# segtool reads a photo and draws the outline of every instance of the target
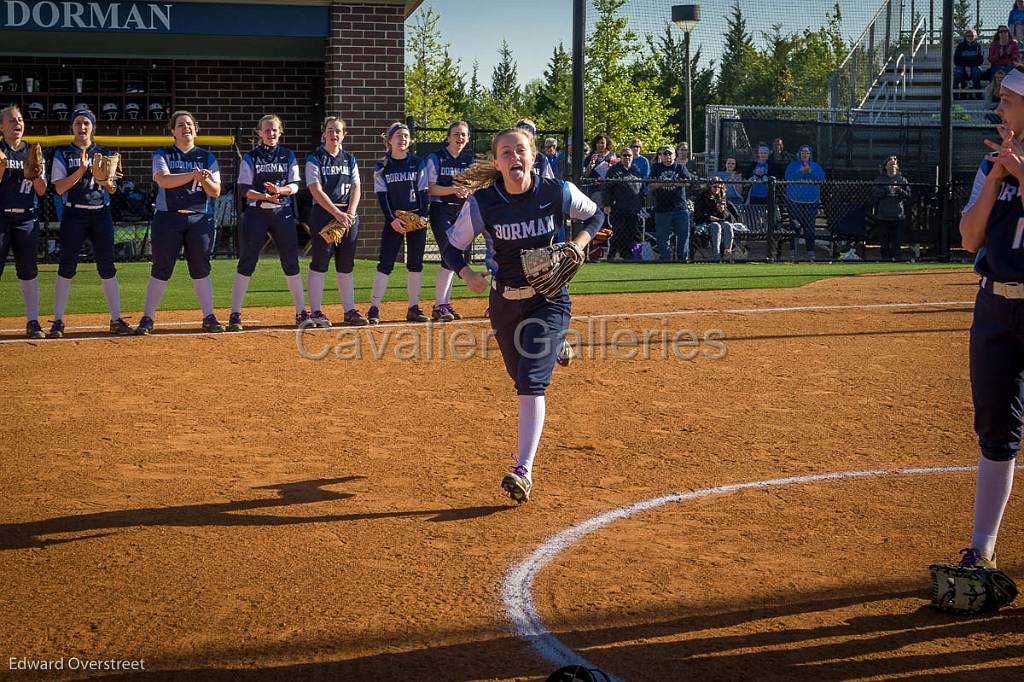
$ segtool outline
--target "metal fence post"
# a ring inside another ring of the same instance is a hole
[[[775,262],[776,258],[775,217],[777,213],[776,196],[776,179],[770,175],[768,179],[767,232],[768,262]]]

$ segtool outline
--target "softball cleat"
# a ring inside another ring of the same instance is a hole
[[[501,482],[501,487],[510,495],[511,499],[520,504],[528,502],[532,487],[532,483],[525,468],[521,466],[514,466],[511,471],[504,476]]]

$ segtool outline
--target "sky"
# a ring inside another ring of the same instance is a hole
[[[518,0],[512,5],[494,0],[425,0],[408,21],[413,22],[419,14],[431,8],[440,17],[439,28],[453,58],[460,59],[465,73],[470,73],[474,59],[479,62],[481,83],[489,84],[502,39],[507,40],[517,62],[520,84],[541,77],[555,45],[562,41],[567,51],[571,51],[572,0]],[[709,59],[719,59],[726,22],[733,0],[629,0],[625,10],[630,19],[630,27],[641,35],[637,49],[646,50],[643,34],[663,31],[673,5],[694,2],[701,5],[701,21],[691,36],[692,49],[702,48],[702,54]],[[749,30],[758,42],[774,23],[781,24],[785,33],[821,27],[836,0],[739,0]],[[849,39],[856,39],[882,5],[882,0],[839,0],[843,18],[843,34]],[[1008,0],[980,0],[984,26],[1004,23],[1012,3]],[[929,0],[916,0],[917,11],[928,14]],[[593,10],[589,14],[588,32],[593,26]],[[908,17],[910,0],[905,0]],[[936,0],[934,4],[941,9],[941,0]]]

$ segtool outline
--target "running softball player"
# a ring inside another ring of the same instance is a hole
[[[465,149],[469,136],[469,125],[463,121],[456,121],[449,125],[446,146],[427,156],[426,167],[430,198],[430,222],[432,231],[442,256],[447,242],[447,233],[469,193],[465,187],[453,184],[454,178],[462,174],[474,161],[473,154]],[[462,318],[450,305],[452,286],[455,273],[442,262],[435,284],[435,303],[431,315],[434,321],[447,322]]]
[[[116,192],[116,185],[111,181],[101,184],[95,180],[90,170],[95,153],[108,155],[107,150],[95,144],[92,139],[96,125],[95,115],[87,109],[74,111],[71,118],[72,143],[55,150],[52,167],[52,182],[64,205],[60,229],[60,258],[54,294],[54,319],[48,334],[51,339],[63,337],[65,326],[63,319],[69,296],[72,279],[77,271],[79,253],[86,238],[90,240],[111,319],[109,330],[113,335],[129,335],[134,331],[121,316],[119,287],[114,260],[114,227],[109,204],[111,193]]]
[[[995,568],[996,560],[995,547],[1001,520],[1012,489],[1015,458],[1020,447],[1024,394],[1024,229],[1021,187],[1024,183],[1024,72],[1018,66],[1004,77],[996,114],[1002,119],[1000,145],[984,140],[995,152],[984,157],[959,225],[964,249],[977,253],[974,270],[982,277],[974,309],[969,348],[971,385],[975,412],[975,429],[979,437],[980,457],[977,475],[971,545],[962,551],[962,567]]]
[[[24,165],[29,152],[29,145],[22,140],[25,130],[25,123],[20,109],[13,105],[0,110],[0,130],[3,138],[0,142],[0,277],[3,271],[9,252],[13,249],[17,276],[19,280],[26,316],[26,335],[30,338],[43,338],[44,334],[38,320],[39,295],[37,261],[39,230],[36,219],[37,199],[46,193],[45,166],[34,180],[24,179]]]
[[[152,261],[151,276],[147,285],[144,313],[134,333],[147,336],[153,331],[155,314],[174,269],[178,254],[183,246],[193,287],[203,314],[202,330],[209,332],[222,332],[226,330],[214,314],[210,259],[214,229],[212,216],[209,212],[210,198],[219,196],[221,188],[219,167],[213,154],[194,145],[199,126],[189,111],[176,111],[170,117],[168,127],[175,141],[175,145],[157,150],[153,155],[152,165],[153,181],[159,187],[151,230]]]
[[[239,190],[247,199],[247,207],[242,216],[240,254],[232,290],[231,310],[227,331],[239,331],[243,329],[241,311],[247,289],[259,259],[260,251],[269,232],[275,244],[296,311],[296,325],[301,325],[311,318],[305,307],[303,285],[299,269],[297,232],[291,197],[298,191],[300,179],[298,164],[294,152],[278,145],[285,128],[277,115],[265,115],[259,121],[257,131],[262,143],[244,155],[240,165],[237,183]]]
[[[583,250],[603,223],[603,212],[572,183],[537,176],[531,171],[537,152],[533,136],[527,131],[513,128],[499,132],[492,142],[493,165],[480,163],[464,175],[471,186],[480,188],[468,198],[449,234],[449,244],[444,256],[471,290],[481,294],[488,286],[485,276],[467,265],[461,252],[483,231],[493,239],[498,269],[490,290],[490,318],[508,374],[512,377],[519,397],[518,430],[518,452],[514,467],[501,481],[502,488],[517,502],[527,502],[532,489],[532,469],[545,418],[545,391],[550,382],[558,351],[565,339],[572,307],[565,287],[553,301],[535,293],[524,278],[520,256],[522,250],[549,245],[566,218],[586,221],[574,240]]]
[[[343,304],[345,325],[363,326],[369,323],[355,307],[353,272],[358,226],[357,210],[361,196],[361,189],[358,165],[355,157],[341,148],[346,132],[346,124],[340,117],[332,116],[325,120],[322,133],[322,145],[306,159],[305,180],[313,199],[309,222],[312,238],[312,255],[308,277],[308,291],[313,321],[319,328],[331,327],[330,319],[321,311],[325,276],[332,254],[335,260],[336,282]],[[328,244],[319,233],[333,219],[349,228],[343,242],[337,245]]]
[[[409,305],[406,320],[414,322],[429,321],[418,305],[422,286],[423,255],[426,241],[426,230],[416,230],[406,233],[400,220],[395,217],[395,210],[404,210],[428,217],[428,180],[424,161],[409,153],[411,138],[408,126],[397,121],[391,125],[384,135],[388,151],[383,159],[376,164],[374,172],[374,189],[385,220],[381,241],[377,270],[371,291],[371,305],[367,316],[370,324],[379,324],[379,308],[404,237],[407,245],[406,264],[408,272],[407,288]]]

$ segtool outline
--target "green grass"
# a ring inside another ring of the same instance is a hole
[[[919,271],[928,269],[967,268],[966,264],[894,263],[660,264],[595,263],[584,267],[571,285],[572,294],[588,294],[794,287],[821,279],[870,273]],[[292,302],[276,257],[261,260],[248,291],[245,307],[287,306]],[[81,263],[71,291],[67,314],[106,312],[106,306],[93,263]],[[141,310],[150,270],[150,263],[127,263],[118,265],[123,308],[127,313]],[[197,305],[184,262],[179,262],[161,305],[161,310],[194,309]],[[0,316],[22,316],[24,312],[13,264],[9,264],[0,283]],[[213,261],[213,282],[216,307],[228,308],[236,263],[232,260]],[[355,298],[361,303],[368,302],[376,262],[363,260],[355,262]],[[40,318],[52,314],[52,297],[57,265],[40,265]],[[406,270],[400,263],[393,273],[385,300],[406,300]],[[429,302],[433,297],[433,285],[438,266],[427,263],[424,274],[423,299]],[[325,305],[334,306],[340,303],[332,269],[326,277]],[[457,279],[454,298],[472,297],[471,293]],[[308,268],[307,259],[303,264],[303,279]]]

